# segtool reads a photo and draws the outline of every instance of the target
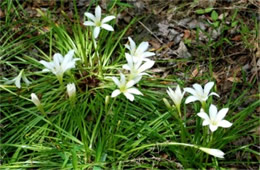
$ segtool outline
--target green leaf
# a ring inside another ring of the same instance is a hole
[[[208,9],[207,7],[204,11],[206,12],[204,13],[208,13],[212,11],[213,9],[214,8],[210,7]]]
[[[213,23],[213,25],[216,29],[218,27],[220,22],[218,21],[217,21]]]
[[[218,19],[218,13],[214,10],[213,12],[212,10],[211,17],[214,22],[215,21]]]
[[[195,13],[200,14],[204,14],[205,13],[204,9],[199,9],[195,11],[197,12]]]
[[[238,21],[234,21],[233,23],[232,21],[231,27],[235,27],[238,23]]]

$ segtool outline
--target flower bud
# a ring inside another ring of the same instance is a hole
[[[213,149],[200,147],[199,149],[209,154],[219,158],[224,158],[224,152],[220,151],[222,150],[217,149]]]
[[[105,105],[107,106],[109,104],[110,96],[106,96],[105,99]]]
[[[35,93],[31,93],[31,99],[34,104],[38,107],[42,104],[41,103],[36,94]]]
[[[67,91],[69,98],[75,97],[76,93],[76,88],[74,83],[71,83],[67,85]]]
[[[171,105],[170,104],[166,98],[163,98],[163,101],[167,108],[170,109],[171,109]]]

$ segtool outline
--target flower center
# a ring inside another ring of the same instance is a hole
[[[95,23],[97,27],[100,27],[102,23],[100,22],[102,21],[96,21]]]
[[[120,91],[123,93],[126,92],[127,89],[125,85],[124,85],[120,87]]]
[[[219,123],[216,121],[211,121],[211,124],[215,126]]]

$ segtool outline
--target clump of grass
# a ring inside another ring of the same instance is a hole
[[[1,99],[1,152],[2,168],[32,168],[55,169],[81,169],[92,168],[97,169],[116,168],[120,169],[133,168],[198,168],[213,167],[218,168],[226,165],[225,160],[231,160],[232,164],[236,162],[232,156],[239,150],[255,153],[249,146],[230,146],[232,142],[246,135],[259,124],[258,118],[253,116],[247,120],[260,104],[257,100],[239,112],[235,111],[244,100],[246,91],[235,100],[224,105],[208,96],[206,100],[188,105],[183,103],[183,95],[177,100],[176,107],[167,103],[168,109],[164,104],[162,98],[168,98],[165,90],[167,86],[159,84],[161,79],[152,80],[147,77],[142,79],[138,84],[144,96],[135,96],[133,103],[126,98],[119,96],[115,98],[110,97],[115,87],[107,77],[118,75],[118,71],[126,61],[124,57],[125,49],[121,43],[124,35],[135,19],[122,31],[109,32],[102,31],[99,35],[98,41],[92,36],[93,32],[81,24],[78,15],[75,22],[70,22],[66,25],[62,24],[56,25],[48,16],[42,13],[42,21],[49,26],[48,32],[44,32],[40,29],[41,34],[24,42],[19,46],[15,45],[18,40],[22,39],[23,35],[19,39],[11,38],[3,42],[3,65],[14,69],[22,68],[26,69],[26,76],[33,83],[26,88],[22,83],[22,88],[17,88],[13,85],[0,84]],[[212,103],[216,104],[220,108],[230,108],[226,119],[234,124],[228,129],[218,129],[212,134],[207,127],[202,127],[202,119],[196,115],[202,107],[207,114]],[[56,76],[51,73],[42,73],[43,65],[39,63],[40,60],[53,61],[52,57],[55,52],[64,55],[72,48],[75,52],[73,57],[81,60],[74,63],[76,66],[65,72],[62,80],[58,80]],[[207,153],[217,156],[216,152],[204,148],[216,148],[225,151],[225,159],[221,159],[208,155]],[[30,46],[38,50],[37,58],[25,53],[24,48]],[[48,46],[48,50],[38,48],[34,43],[39,40],[44,41]],[[74,83],[72,90],[68,88],[68,95],[65,84]],[[18,50],[15,55],[7,51],[14,47]],[[235,93],[238,89],[235,84],[231,92]],[[30,97],[31,93],[35,93],[31,101]],[[6,37],[11,33],[5,30]],[[16,77],[7,74],[7,77]],[[25,67],[30,64],[30,69]],[[176,92],[173,96],[180,95]],[[249,164],[255,164],[252,160]],[[178,82],[183,85],[187,83]]]

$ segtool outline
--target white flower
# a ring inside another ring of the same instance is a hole
[[[74,83],[69,83],[71,84],[67,84],[67,93],[69,97],[70,98],[75,97],[76,93],[76,88]]]
[[[216,157],[223,158],[224,158],[224,152],[220,151],[222,150],[217,149],[213,149],[201,147],[199,147],[199,149],[207,153]]]
[[[113,91],[111,96],[112,98],[117,96],[122,93],[126,96],[125,97],[131,101],[135,100],[134,99],[134,95],[133,94],[139,95],[143,95],[139,90],[133,87],[131,87],[135,84],[136,84],[134,80],[129,80],[131,81],[126,82],[126,79],[124,74],[120,73],[120,82],[117,77],[112,77],[112,79],[114,82],[118,87],[119,88]]]
[[[136,83],[140,81],[143,75],[149,75],[143,71],[145,71],[149,69],[153,66],[155,62],[151,60],[147,61],[143,64],[142,65],[142,61],[139,61],[135,63],[133,60],[133,56],[129,55],[131,54],[126,53],[126,58],[128,63],[124,65],[123,64],[123,68],[130,71],[129,79],[132,80],[134,80]]]
[[[186,104],[192,102],[199,100],[201,103],[205,102],[208,98],[209,96],[214,95],[218,97],[220,96],[217,93],[213,92],[210,93],[210,91],[214,85],[214,82],[209,82],[205,85],[204,90],[203,90],[202,86],[198,84],[194,84],[193,87],[194,88],[184,88],[184,92],[185,91],[193,95],[191,96],[189,96],[186,100],[185,102]]]
[[[146,61],[151,60],[147,58],[155,55],[155,53],[147,51],[149,44],[148,42],[142,42],[136,49],[136,45],[135,42],[130,38],[132,37],[128,37],[130,43],[130,47],[127,43],[125,46],[130,52],[130,56],[131,54],[134,58],[134,62],[141,61]]]
[[[75,63],[77,60],[81,60],[79,58],[73,59],[74,51],[75,50],[71,50],[63,57],[62,55],[58,53],[54,54],[53,59],[53,61],[49,62],[48,62],[41,60],[40,63],[44,65],[46,68],[42,71],[47,72],[49,72],[50,71],[58,77],[58,79],[62,81],[63,75],[64,73],[72,68],[75,68]]]
[[[183,92],[181,92],[181,90],[178,84],[175,91],[174,91],[170,88],[168,86],[168,90],[166,90],[168,94],[176,106],[179,107],[181,104],[181,102],[185,93],[185,91]]]
[[[31,99],[34,104],[38,107],[42,104],[41,103],[36,94],[35,93],[31,93]]]
[[[228,108],[224,108],[219,111],[218,113],[217,108],[215,105],[211,104],[209,110],[209,117],[208,115],[202,108],[198,115],[198,116],[205,120],[203,122],[203,124],[201,125],[205,126],[209,125],[209,127],[212,132],[216,131],[218,127],[228,128],[232,126],[232,125],[233,124],[226,120],[223,120],[227,113],[229,109]]]
[[[97,6],[95,9],[95,17],[93,14],[86,12],[85,15],[87,17],[91,20],[93,21],[85,21],[83,24],[86,26],[95,26],[94,31],[94,38],[97,38],[100,32],[100,27],[105,29],[109,31],[114,31],[113,27],[111,25],[105,24],[108,22],[112,20],[113,19],[115,19],[115,16],[108,16],[101,20],[101,10],[100,6]]]
[[[28,87],[29,83],[30,85],[31,83],[26,77],[24,73],[24,70],[22,69],[19,74],[19,75],[14,78],[14,79],[6,81],[5,84],[10,84],[15,83],[15,84],[17,88],[21,88],[21,79],[22,79]]]

